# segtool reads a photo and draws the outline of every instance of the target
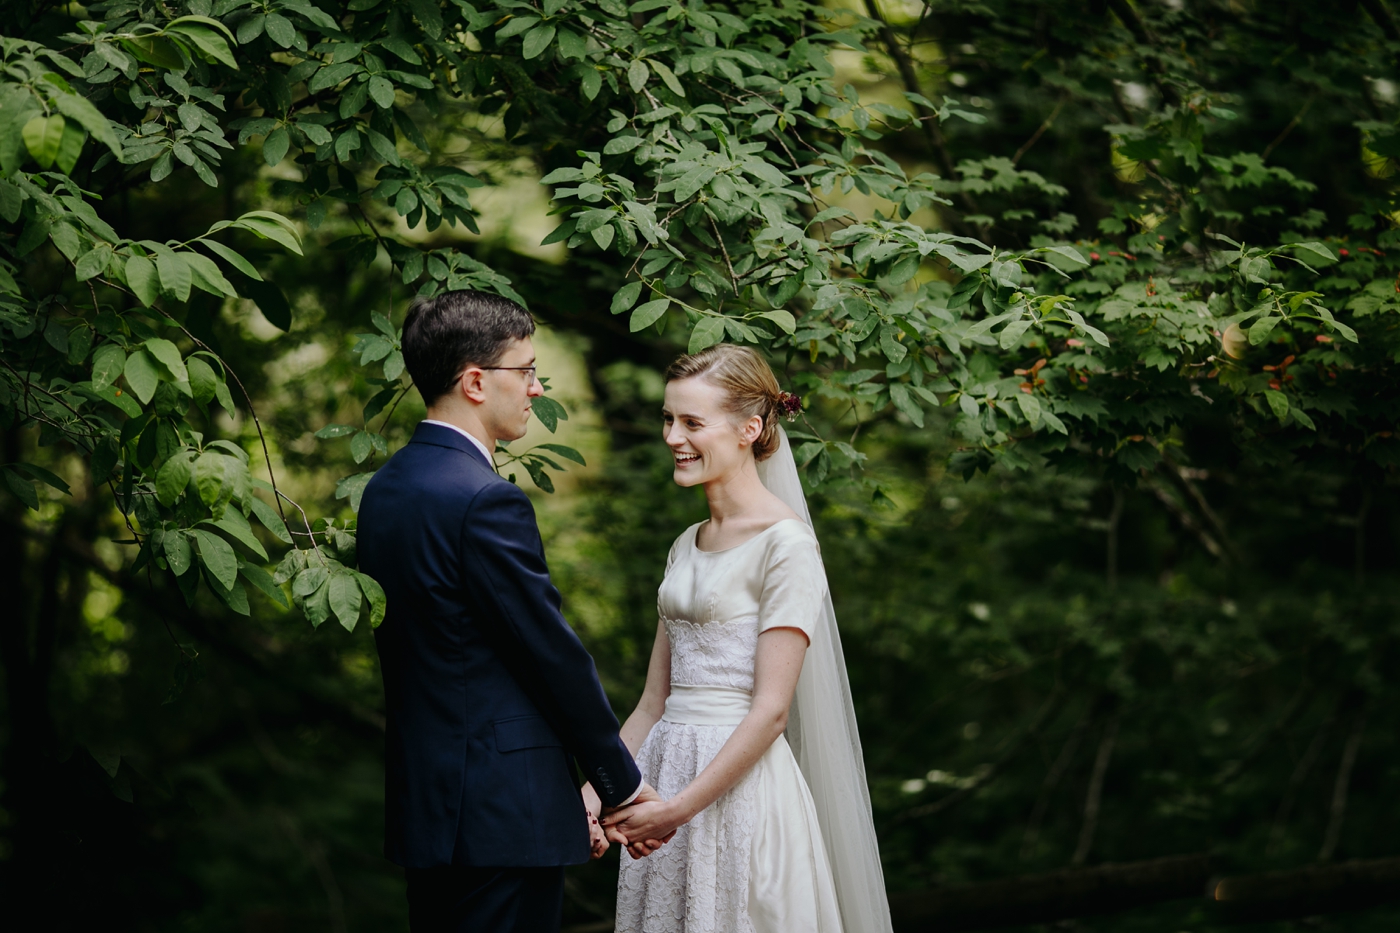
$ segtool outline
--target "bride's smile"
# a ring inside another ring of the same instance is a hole
[[[704,378],[674,380],[667,385],[663,407],[664,439],[672,451],[675,469],[673,480],[680,486],[695,486],[729,478],[753,457],[748,450],[756,429],[746,432],[740,419],[725,409],[725,391]]]

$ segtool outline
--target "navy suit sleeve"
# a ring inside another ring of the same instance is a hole
[[[540,705],[543,714],[578,761],[605,805],[616,806],[632,794],[642,782],[639,770],[619,735],[619,726],[598,679],[594,662],[561,613],[561,595],[550,582],[532,504],[523,492],[510,483],[491,483],[475,497],[462,530],[462,553],[470,571],[464,574],[470,597],[504,622],[504,630],[490,633],[505,662]]]

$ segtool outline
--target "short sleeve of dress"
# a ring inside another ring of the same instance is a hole
[[[759,632],[779,627],[788,627],[802,630],[810,642],[814,635],[827,589],[827,580],[815,537],[806,525],[793,522],[776,534],[767,551],[759,611]]]

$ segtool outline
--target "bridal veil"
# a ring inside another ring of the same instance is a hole
[[[824,845],[832,868],[844,933],[890,933],[892,928],[853,703],[831,596],[827,593],[817,630],[805,658],[788,721],[786,736],[814,800]],[[757,467],[764,485],[811,526],[811,519],[788,438],[781,428],[779,449]]]

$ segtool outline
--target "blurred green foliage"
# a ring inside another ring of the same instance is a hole
[[[5,682],[0,860],[7,895],[33,897],[57,928],[374,930],[405,927],[400,874],[379,858],[381,697],[368,625],[311,629],[266,590],[184,586],[131,553],[157,528],[181,531],[257,496],[236,476],[174,506],[175,478],[133,525],[116,509],[189,449],[275,475],[330,559],[352,571],[355,479],[403,442],[423,410],[395,358],[396,325],[412,292],[465,285],[517,292],[548,327],[571,419],[555,426],[590,462],[539,505],[555,576],[622,716],[641,690],[665,550],[704,502],[675,488],[656,432],[661,370],[676,352],[724,337],[760,343],[808,404],[799,437],[853,682],[891,891],[1208,850],[1235,872],[1392,855],[1396,660],[1396,140],[1398,32],[1385,3],[887,3],[844,12],[797,4],[543,3],[116,3],[82,8],[6,4],[6,80],[30,96],[0,101],[3,174],[27,198],[2,197],[8,407],[3,443],[0,654]],[[583,926],[609,917],[614,857],[571,873],[566,922]],[[1172,932],[1215,928],[1203,906],[1182,901],[1074,927]],[[229,278],[141,279],[148,244],[219,257]],[[141,404],[121,417],[72,387],[115,371],[108,345],[123,348],[122,376]],[[257,276],[195,238],[252,210],[293,218],[296,233],[263,215],[233,241]],[[329,579],[299,600],[314,622],[373,610],[331,604]],[[563,224],[512,205],[549,175]],[[1317,921],[1328,929],[1391,930],[1396,914],[1381,910]],[[82,74],[44,78],[58,63],[17,37],[66,49]],[[86,86],[121,138],[68,96]],[[171,108],[131,97],[159,73]],[[177,378],[202,351],[214,381]],[[538,459],[522,465],[539,486],[553,485]],[[74,204],[101,187],[93,222]],[[278,550],[275,521],[252,543]],[[108,25],[63,40],[85,18]],[[203,531],[239,544],[242,527]]]

